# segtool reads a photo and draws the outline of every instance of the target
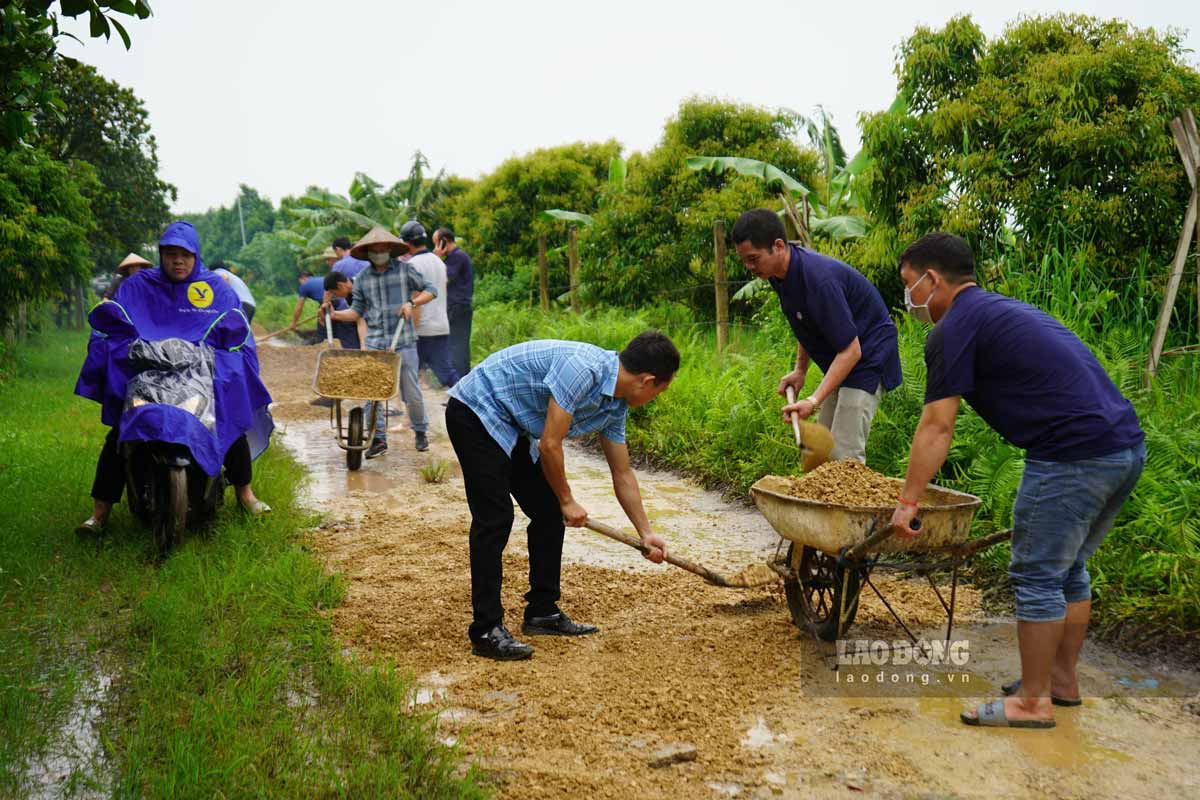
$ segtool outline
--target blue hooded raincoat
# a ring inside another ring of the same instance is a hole
[[[197,256],[192,274],[183,282],[172,282],[162,268],[142,270],[123,281],[112,300],[100,303],[88,316],[93,331],[87,356],[75,388],[76,394],[100,402],[102,423],[119,427],[119,441],[155,440],[187,445],[197,465],[210,475],[217,476],[228,448],[245,433],[254,458],[266,448],[274,425],[267,408],[272,399],[261,381],[253,336],[236,295],[220,277],[203,266],[196,230],[188,222],[175,222],[168,226],[158,245],[182,247]],[[125,409],[126,385],[136,373],[129,360],[129,346],[138,339],[150,341],[175,338],[212,347],[214,356],[213,374],[216,415],[215,429],[209,430],[194,413],[172,405],[151,403]]]

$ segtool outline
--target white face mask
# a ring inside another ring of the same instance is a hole
[[[929,274],[927,271],[919,280],[914,283],[912,287],[906,287],[904,291],[904,299],[907,312],[920,322],[931,325],[933,321],[929,307],[929,301],[932,297],[933,291],[931,291],[929,296],[924,303],[918,305],[913,303],[911,294],[912,290],[924,280]]]
[[[382,266],[387,264],[391,259],[390,253],[387,251],[369,251],[367,255],[370,262],[377,266]]]

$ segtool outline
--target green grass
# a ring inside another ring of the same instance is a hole
[[[290,324],[297,297],[293,295],[270,295],[257,298],[258,302],[256,309],[254,321],[263,327],[264,331],[271,332],[279,330]],[[302,315],[302,319],[316,313],[317,307],[314,303],[306,302]],[[315,323],[309,322],[303,328],[308,329],[315,327]]]
[[[409,680],[384,664],[360,663],[343,656],[326,616],[341,600],[343,588],[305,548],[301,531],[316,521],[294,503],[303,470],[279,446],[272,447],[255,464],[255,491],[275,509],[266,519],[250,520],[238,511],[231,493],[215,527],[191,539],[160,566],[154,562],[150,538],[119,505],[102,546],[78,541],[72,529],[90,511],[90,484],[103,433],[96,405],[71,395],[85,342],[81,334],[50,333],[39,346],[17,352],[16,373],[0,386],[0,612],[0,796],[23,796],[29,764],[61,748],[60,728],[78,715],[83,690],[101,674],[112,678],[96,722],[97,759],[78,759],[68,789],[93,786],[123,797],[482,796],[474,774],[461,770],[456,753],[436,743],[431,720],[408,714]]]
[[[1089,564],[1097,594],[1096,615],[1100,625],[1200,637],[1200,488],[1200,357],[1181,358],[1166,362],[1153,391],[1140,388],[1153,307],[1126,295],[1148,292],[1147,286],[1130,282],[1109,290],[1084,279],[1076,259],[1052,252],[1034,265],[1018,264],[997,289],[1041,306],[1075,330],[1092,348],[1122,391],[1133,401],[1147,435],[1149,456],[1142,480],[1105,543]],[[649,406],[631,411],[628,435],[631,451],[744,497],[750,484],[765,474],[790,474],[800,470],[791,430],[780,421],[776,382],[791,367],[795,344],[772,295],[752,321],[755,327],[735,328],[730,348],[717,357],[712,326],[694,323],[680,306],[656,306],[637,310],[591,309],[577,316],[560,310],[548,314],[520,305],[495,305],[476,309],[473,342],[475,363],[497,348],[532,338],[557,338],[589,341],[616,351],[646,327],[659,327],[673,337],[684,359],[672,387]],[[937,480],[940,484],[979,495],[984,501],[974,523],[977,536],[1011,526],[1011,509],[1023,468],[1023,453],[1003,440],[964,404],[950,455]],[[927,329],[910,319],[900,320],[900,349],[906,383],[887,394],[875,419],[868,449],[868,463],[882,473],[900,476],[905,473],[912,436],[922,409],[924,384],[923,342]],[[1005,580],[1009,549],[1006,544],[988,550],[978,559],[985,579],[996,584]],[[809,372],[809,391],[820,381],[819,369]]]

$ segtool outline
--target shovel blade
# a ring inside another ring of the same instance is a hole
[[[833,448],[834,440],[831,431],[822,424],[810,422],[801,422],[801,454],[802,466],[805,473],[809,472],[828,461]]]

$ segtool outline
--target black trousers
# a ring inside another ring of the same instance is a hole
[[[513,498],[531,521],[527,528],[529,559],[529,591],[526,595],[525,619],[557,613],[560,594],[561,563],[565,526],[558,500],[544,477],[540,465],[531,459],[529,438],[521,436],[511,454],[506,454],[490,435],[475,413],[458,399],[450,398],[446,411],[447,431],[462,468],[468,503],[472,517],[469,538],[473,620],[468,632],[473,640],[503,621],[504,611],[501,600],[502,558],[514,521]]]
[[[114,427],[109,430],[99,457],[91,493],[93,499],[115,504],[120,501],[125,485],[125,461],[118,442],[119,430]],[[238,487],[250,484],[252,479],[251,456],[247,438],[243,435],[233,443],[227,452],[224,461],[225,476],[229,482]]]

